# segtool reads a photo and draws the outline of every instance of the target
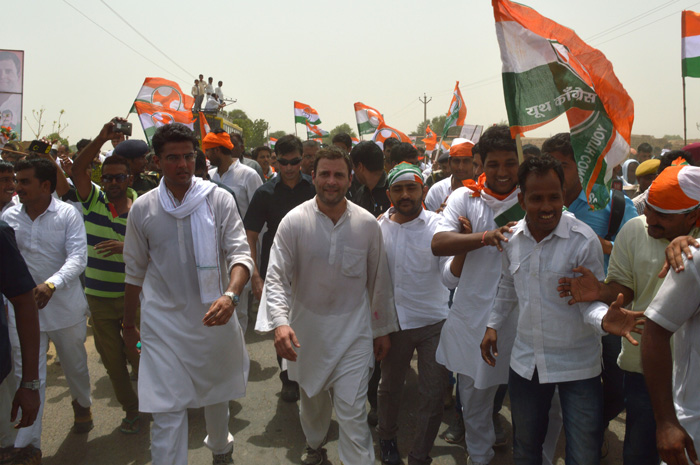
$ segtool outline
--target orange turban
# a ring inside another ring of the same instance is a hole
[[[209,132],[202,140],[201,146],[203,151],[207,152],[206,151],[213,148],[221,146],[231,150],[234,146],[230,138],[229,134],[224,132],[218,133]]]
[[[662,171],[657,177],[647,191],[647,197],[646,202],[653,208],[661,213],[674,214],[685,213],[691,211],[700,205],[700,168],[688,166],[670,166]]]
[[[473,157],[472,149],[475,144],[467,139],[462,138],[458,138],[453,141],[451,146],[449,152],[451,158],[456,157]]]

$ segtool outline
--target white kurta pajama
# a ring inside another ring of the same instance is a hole
[[[301,346],[296,348],[297,362],[287,362],[289,378],[298,382],[302,390],[300,416],[309,445],[314,448],[320,447],[327,430],[331,415],[328,389],[332,389],[340,427],[339,456],[345,464],[373,463],[374,457],[371,435],[366,421],[365,400],[369,375],[374,362],[373,339],[399,330],[393,298],[393,292],[380,228],[375,218],[360,207],[348,201],[346,210],[336,224],[320,211],[315,197],[293,209],[280,223],[271,251],[265,286],[266,303],[256,329],[268,331],[283,325],[291,325]]]
[[[191,215],[179,220],[164,210],[158,196],[159,189],[154,189],[136,200],[130,210],[124,248],[124,256],[126,267],[126,283],[142,287],[140,332],[142,342],[139,376],[139,390],[140,410],[154,413],[154,422],[158,413],[183,412],[187,409],[219,404],[227,410],[229,400],[244,397],[249,369],[249,360],[242,331],[235,316],[224,325],[209,327],[203,325],[202,319],[211,305],[202,303],[191,226]],[[222,189],[216,188],[210,192],[206,199],[215,219],[221,285],[221,289],[227,289],[231,269],[236,264],[242,264],[251,272],[253,265],[242,222],[232,196]],[[213,448],[209,439],[204,442],[216,453],[227,452]],[[184,441],[184,463],[187,462],[187,441]],[[230,449],[233,439],[229,434],[230,444],[224,447]],[[152,449],[156,446],[155,432]],[[228,421],[221,423],[227,427]],[[172,448],[172,443],[164,446]]]

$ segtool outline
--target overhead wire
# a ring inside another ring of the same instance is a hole
[[[106,2],[105,0],[100,0],[102,4],[112,12],[116,16],[138,35],[167,59],[181,70],[189,75],[195,76],[191,72],[183,67],[174,60],[161,49],[150,40],[136,28],[132,25]]]
[[[144,55],[136,49],[118,37],[110,31],[98,23],[66,0],[63,0],[63,2],[72,8],[77,12],[99,28],[116,40],[147,61],[155,66],[171,75],[173,75],[186,82],[189,81],[188,80],[176,75],[170,71]]]

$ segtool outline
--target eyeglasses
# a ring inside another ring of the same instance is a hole
[[[196,158],[196,153],[194,152],[190,152],[192,153],[187,153],[182,155],[170,154],[172,155],[167,155],[163,157],[167,162],[171,163],[175,163],[184,158],[185,162],[191,162],[195,160]]]
[[[301,156],[291,160],[288,160],[284,158],[278,158],[277,161],[281,166],[285,166],[290,165],[295,166],[299,164],[302,160]]]
[[[114,175],[102,175],[101,179],[103,183],[110,183],[114,181],[116,181],[119,183],[125,182],[128,178],[128,175],[124,174],[118,174]]]

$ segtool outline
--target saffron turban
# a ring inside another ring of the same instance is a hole
[[[677,214],[686,213],[695,209],[700,205],[700,167],[684,166],[670,166],[663,171],[654,181],[647,191],[647,197],[646,202],[658,212],[670,214]]]
[[[208,150],[217,147],[224,147],[230,150],[233,149],[234,145],[231,141],[229,134],[224,132],[216,134],[217,133],[209,132],[202,140],[202,150],[206,152]]]
[[[450,157],[473,157],[472,149],[475,144],[467,139],[462,138],[458,138],[453,140],[452,144],[449,151]]]

